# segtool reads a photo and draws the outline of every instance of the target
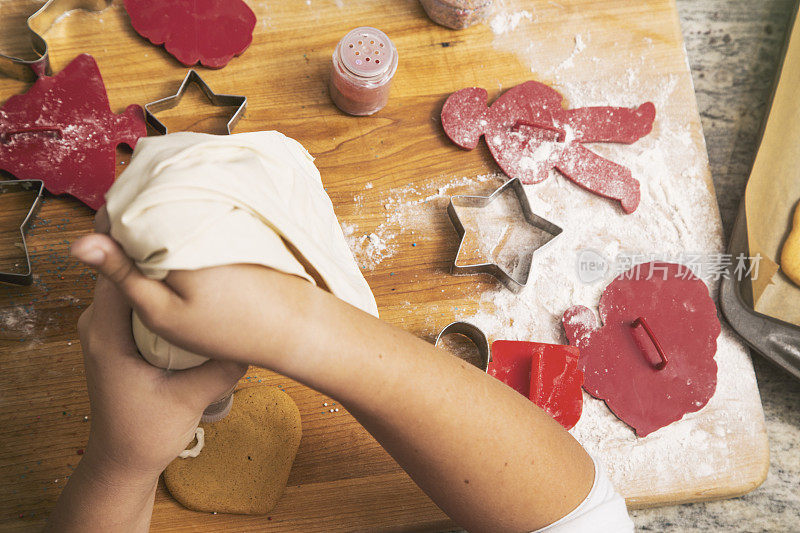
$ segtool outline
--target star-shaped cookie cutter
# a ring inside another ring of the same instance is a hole
[[[21,244],[25,255],[25,271],[21,273],[13,272],[0,272],[0,282],[18,285],[30,285],[33,280],[33,273],[25,236],[40,205],[44,192],[44,182],[41,180],[9,180],[5,181],[0,181],[0,194],[9,192],[9,188],[18,188],[21,190],[33,190],[38,193],[20,227]]]
[[[460,238],[458,251],[451,267],[452,273],[458,275],[484,273],[490,274],[498,279],[510,290],[515,293],[519,293],[527,284],[530,275],[533,254],[545,246],[562,232],[562,228],[533,213],[519,177],[508,181],[496,190],[489,196],[477,196],[459,195],[451,197],[447,210],[449,216]],[[461,265],[457,264],[465,240],[466,230],[457,213],[456,207],[479,208],[484,208],[488,206],[509,189],[513,190],[519,202],[525,221],[529,224],[550,235],[548,240],[538,246],[532,245],[530,249],[520,253],[517,259],[523,261],[524,267],[514,272],[509,272],[498,264],[490,262]]]
[[[238,108],[227,124],[227,131],[229,135],[244,113],[247,105],[247,96],[230,95],[214,93],[208,85],[195,70],[190,70],[181,84],[176,94],[144,105],[147,122],[158,132],[165,136],[168,132],[167,127],[155,117],[156,113],[177,107],[188,87],[192,83],[199,87],[213,106],[232,107]]]
[[[51,73],[49,57],[49,47],[43,35],[62,15],[74,10],[81,10],[98,12],[103,10],[111,4],[111,0],[49,0],[26,20],[32,48],[37,57],[35,59],[29,60],[0,53],[0,72],[10,77],[23,81],[28,81]]]

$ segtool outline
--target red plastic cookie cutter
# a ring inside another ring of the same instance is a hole
[[[93,209],[99,209],[105,202],[104,195],[115,180],[116,146],[124,143],[134,149],[139,138],[147,135],[143,112],[139,105],[131,105],[121,114],[115,114],[111,111],[102,77],[94,58],[86,54],[80,54],[57,75],[40,77],[26,93],[13,96],[0,108],[0,167],[20,179],[42,179],[47,190],[54,194],[70,194]]]
[[[639,182],[633,178],[629,169],[602,157],[584,147],[582,143],[605,142],[630,144],[651,132],[655,116],[655,106],[649,102],[636,108],[600,107],[564,109],[562,94],[540,82],[528,81],[505,92],[489,107],[487,90],[479,88],[466,88],[451,94],[446,101],[441,114],[442,124],[447,135],[456,145],[468,150],[474,149],[483,135],[496,162],[510,178],[519,178],[524,184],[535,184],[547,178],[551,169],[557,169],[578,185],[597,194],[620,202],[622,208],[627,214],[636,210],[640,200]]]
[[[570,344],[580,349],[580,364],[585,374],[584,389],[593,396],[604,401],[616,416],[635,429],[637,435],[644,436],[681,418],[684,414],[701,410],[713,396],[717,381],[717,366],[714,359],[721,328],[714,303],[704,282],[695,276],[686,266],[672,263],[653,262],[637,265],[611,282],[602,294],[599,304],[600,324],[591,310],[583,306],[573,306],[564,313],[562,321]]]
[[[579,369],[579,351],[576,347],[533,342],[500,340],[494,342],[491,347],[492,360],[488,368],[488,373],[516,390],[548,413],[558,422],[567,429],[573,428],[580,418],[582,411],[582,399],[583,371]]]
[[[124,5],[135,31],[156,45],[164,45],[166,51],[187,67],[199,63],[210,68],[222,68],[235,56],[242,54],[252,43],[253,31],[257,21],[252,10],[243,0],[125,0]]]

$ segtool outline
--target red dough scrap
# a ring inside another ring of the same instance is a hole
[[[235,56],[242,54],[251,44],[257,17],[243,0],[125,0],[124,5],[135,31],[157,45],[164,45],[167,51],[185,66],[192,66],[198,63],[210,68],[222,68]]]
[[[492,359],[488,369],[488,373],[521,393],[549,414],[566,429],[571,429],[579,421],[582,411],[582,396],[583,372],[578,368],[579,360],[579,351],[575,347],[520,341],[501,341],[492,343]]]
[[[637,108],[599,107],[564,109],[562,94],[540,82],[528,81],[505,92],[489,108],[487,91],[480,88],[465,88],[450,95],[444,105],[441,116],[444,129],[448,137],[460,147],[471,150],[476,147],[481,136],[485,136],[492,155],[503,171],[511,178],[519,178],[526,184],[538,183],[545,179],[551,169],[555,168],[578,185],[604,197],[619,201],[625,213],[632,213],[638,206],[640,199],[639,182],[633,178],[629,169],[606,159],[583,147],[581,143],[602,142],[630,144],[651,132],[655,116],[655,105],[648,101]]]
[[[717,381],[716,344],[721,328],[714,303],[704,282],[695,276],[686,266],[672,263],[652,262],[638,265],[615,279],[604,291],[599,301],[600,327],[592,310],[582,306],[571,307],[563,314],[563,323],[569,342],[580,349],[580,363],[585,375],[584,389],[593,396],[604,401],[616,416],[635,429],[637,435],[642,437],[704,407],[714,394]]]
[[[12,96],[0,109],[0,168],[9,172],[19,179],[42,179],[48,191],[54,194],[70,194],[94,209],[98,209],[105,203],[104,196],[115,179],[116,146],[122,143],[134,148],[140,137],[146,136],[147,130],[143,110],[137,105],[131,105],[121,115],[114,114],[110,108],[104,84],[96,62],[91,56],[83,54],[78,56],[56,76],[39,78],[25,94]]]

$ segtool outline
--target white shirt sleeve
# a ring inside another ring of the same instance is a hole
[[[629,533],[634,531],[634,525],[628,514],[624,499],[617,493],[602,467],[594,457],[592,457],[595,469],[595,477],[593,486],[589,494],[578,507],[562,518],[550,525],[538,530],[533,533],[582,533],[586,532],[623,533]]]

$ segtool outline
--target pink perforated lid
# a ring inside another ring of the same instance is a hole
[[[395,48],[388,36],[378,29],[370,27],[359,27],[349,32],[340,42],[341,58],[346,68],[355,75],[368,78],[379,76],[389,69],[396,53]]]

